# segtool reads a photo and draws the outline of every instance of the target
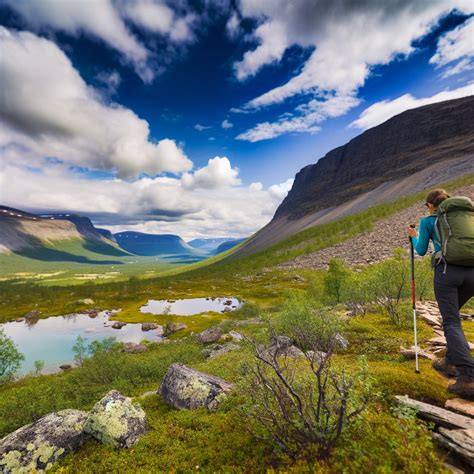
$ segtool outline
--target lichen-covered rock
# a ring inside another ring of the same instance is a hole
[[[228,334],[231,338],[237,341],[241,341],[244,340],[244,336],[236,331],[232,330],[231,329]]]
[[[219,340],[223,333],[222,329],[219,327],[214,327],[205,330],[197,334],[196,337],[197,341],[203,344],[213,343]]]
[[[277,356],[284,356],[296,358],[301,357],[305,355],[297,346],[293,345],[293,341],[289,337],[285,336],[273,336],[271,340],[271,346],[264,350],[265,355],[270,357]]]
[[[112,324],[112,328],[115,329],[120,329],[126,325],[127,323],[120,321],[116,321]]]
[[[207,358],[214,358],[224,354],[231,351],[240,349],[239,345],[230,342],[225,344],[213,344],[207,347],[202,351],[203,355]]]
[[[207,407],[210,411],[216,409],[229,391],[233,388],[232,384],[220,378],[193,369],[180,364],[176,363],[171,365],[160,386],[159,391],[167,403],[179,409],[190,409]]]
[[[151,330],[156,331],[157,334],[159,335],[163,335],[164,330],[163,326],[159,325],[155,323],[142,323],[141,329],[146,332]]]
[[[19,474],[35,472],[42,472],[50,467],[56,462],[69,453],[78,450],[86,439],[84,428],[87,417],[87,413],[81,411],[69,409],[46,415],[34,422],[19,429],[3,438],[0,442],[0,471],[5,474]]]
[[[129,447],[135,443],[147,431],[146,420],[146,415],[142,408],[138,405],[133,403],[131,399],[122,395],[117,390],[113,390],[108,393],[93,407],[85,424],[85,432],[91,435],[98,440],[105,444],[109,444],[119,448]]]

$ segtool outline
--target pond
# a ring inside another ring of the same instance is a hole
[[[85,338],[87,345],[94,340],[102,340],[107,337],[115,337],[117,341],[137,343],[144,339],[155,341],[160,341],[161,337],[157,335],[155,331],[142,331],[141,324],[127,324],[119,330],[112,328],[113,321],[109,321],[109,317],[114,312],[100,311],[95,318],[83,313],[75,313],[67,315],[29,321],[15,322],[0,324],[6,335],[12,339],[20,352],[24,354],[25,359],[18,375],[24,375],[33,370],[35,360],[42,360],[46,364],[41,373],[51,373],[58,372],[61,364],[73,364],[73,355],[72,348],[79,335]]]
[[[139,309],[143,313],[159,314],[164,315],[169,314],[183,316],[190,316],[206,312],[226,312],[234,310],[240,307],[241,303],[237,298],[229,297],[209,297],[205,298],[195,298],[172,300],[173,299],[163,300],[150,300]]]

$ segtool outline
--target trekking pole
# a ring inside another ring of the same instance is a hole
[[[412,302],[413,314],[414,334],[415,356],[415,371],[418,375],[420,372],[419,367],[418,352],[419,352],[417,340],[417,332],[416,309],[416,303],[415,280],[415,259],[414,252],[413,239],[410,235],[409,239],[410,243],[411,269],[411,274]],[[416,226],[412,224],[410,227],[415,228]]]

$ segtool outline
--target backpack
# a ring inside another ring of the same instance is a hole
[[[438,206],[435,227],[436,232],[441,245],[441,251],[436,255],[446,263],[464,266],[474,266],[474,203],[467,197],[453,197],[445,200]]]

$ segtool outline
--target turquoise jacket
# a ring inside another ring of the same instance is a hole
[[[432,239],[435,252],[441,250],[441,246],[435,229],[436,215],[434,214],[429,216],[421,218],[419,224],[419,228],[418,237],[412,237],[413,245],[415,250],[418,255],[423,256],[427,253],[429,242]]]

